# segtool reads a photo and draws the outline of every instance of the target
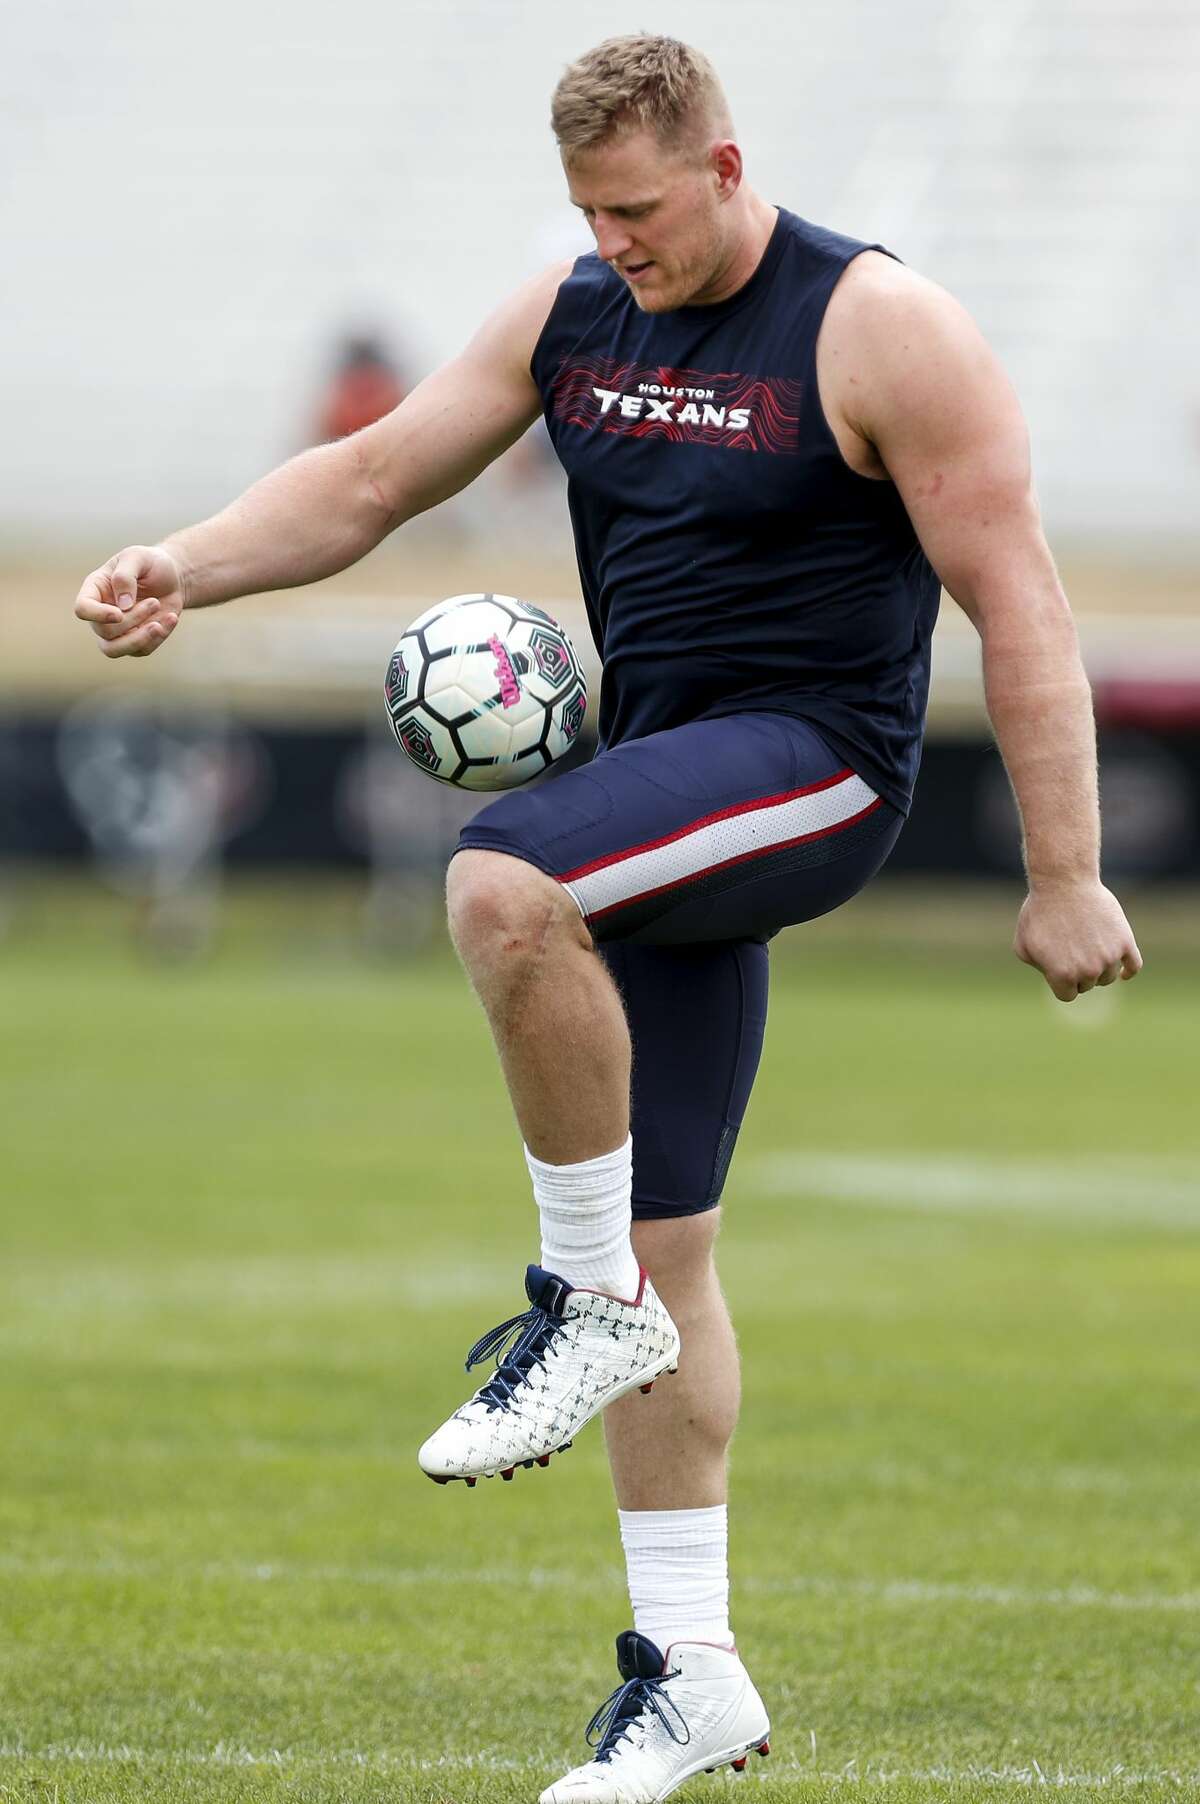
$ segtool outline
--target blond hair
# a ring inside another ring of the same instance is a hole
[[[684,150],[711,131],[733,132],[728,107],[716,70],[701,52],[671,37],[637,34],[607,39],[568,65],[557,85],[552,99],[551,124],[560,149],[566,158],[633,130],[651,128],[663,149]]]

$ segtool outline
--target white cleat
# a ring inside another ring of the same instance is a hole
[[[657,1804],[698,1773],[714,1770],[727,1762],[741,1772],[750,1753],[769,1754],[769,1721],[763,1704],[736,1652],[704,1642],[675,1642],[664,1657],[649,1639],[629,1630],[617,1638],[618,1665],[623,1682],[591,1720],[588,1742],[596,1735],[594,1758],[543,1790],[538,1804]]]
[[[610,1403],[634,1389],[649,1390],[658,1375],[676,1370],[680,1347],[679,1333],[643,1270],[637,1296],[630,1301],[570,1286],[565,1280],[532,1264],[525,1277],[531,1309],[485,1334],[467,1356],[467,1370],[493,1353],[498,1357],[495,1375],[422,1445],[417,1458],[423,1471],[440,1484],[463,1478],[472,1487],[481,1476],[511,1478],[517,1466],[547,1465],[552,1453],[564,1450],[583,1426]]]

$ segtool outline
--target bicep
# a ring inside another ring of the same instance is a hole
[[[1055,578],[1041,528],[1031,474],[1028,433],[1015,392],[996,357],[964,309],[930,283],[906,288],[877,324],[866,428],[903,500],[921,544],[943,584],[974,620],[1006,595],[1027,594]]]
[[[398,523],[432,507],[460,491],[521,436],[539,412],[535,389],[479,364],[464,353],[422,381],[392,413],[356,437],[355,450],[370,479]]]
[[[347,441],[397,524],[440,503],[465,487],[524,433],[540,413],[540,398],[528,363],[548,315],[563,271],[555,268],[528,283],[487,321],[461,354],[424,379],[391,414]]]

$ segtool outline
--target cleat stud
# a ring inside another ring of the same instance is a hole
[[[506,1481],[510,1481],[513,1479],[515,1467],[501,1470],[500,1476]]]
[[[654,1382],[653,1380],[639,1387],[641,1394],[648,1394],[652,1391]]]
[[[706,1774],[710,1774],[715,1773],[718,1769],[715,1767],[710,1767],[705,1769],[704,1769]]]
[[[523,1469],[532,1469],[535,1463],[533,1459],[527,1459],[522,1462]]]
[[[477,1482],[477,1478],[474,1476],[467,1476],[464,1481],[469,1488],[474,1488]]]
[[[764,1743],[759,1744],[756,1751],[762,1757],[768,1756],[770,1752],[770,1742],[764,1739]]]
[[[734,1760],[730,1763],[734,1771],[740,1772],[744,1770],[747,1764],[747,1757],[744,1755],[739,1758]]]
[[[442,1476],[430,1474],[434,1481],[440,1485],[445,1485],[452,1481],[448,1476]]]
[[[536,1462],[538,1466],[543,1468],[548,1466],[550,1461],[550,1453],[537,1457]]]

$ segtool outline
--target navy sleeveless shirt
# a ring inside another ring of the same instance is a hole
[[[584,599],[603,668],[598,728],[602,747],[695,720],[757,710],[786,713],[810,723],[857,772],[898,809],[908,811],[919,759],[929,680],[930,640],[941,590],[892,482],[860,476],[845,463],[824,415],[816,386],[816,340],[830,294],[847,263],[870,245],[819,228],[782,209],[763,256],[748,282],[724,301],[651,314],[640,311],[623,280],[594,254],[581,256],[561,285],[531,361],[552,443],[568,475],[568,497]]]

